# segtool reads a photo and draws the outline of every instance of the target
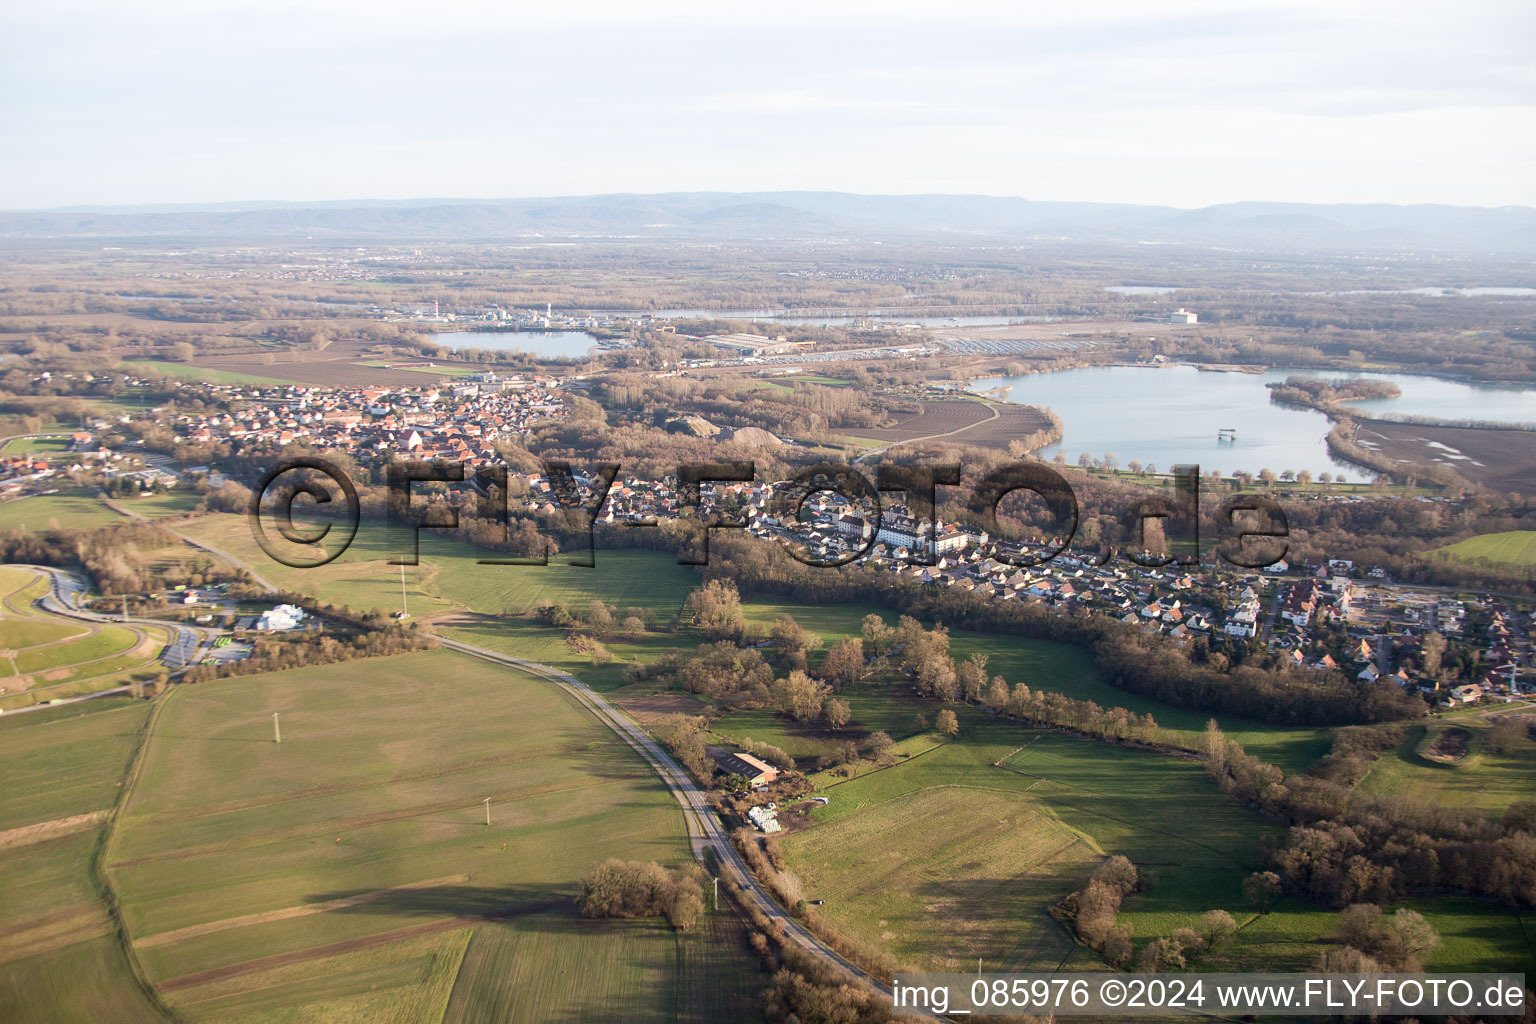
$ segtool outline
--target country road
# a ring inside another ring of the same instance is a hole
[[[835,965],[889,999],[889,988],[816,937],[783,909],[751,873],[708,804],[702,791],[673,759],[635,723],[575,677],[542,664],[478,647],[435,633],[434,637],[445,648],[508,667],[516,668],[562,687],[644,758],[668,786],[682,808],[695,858],[706,863],[706,854],[712,854],[715,861],[755,903],[759,910],[814,956]],[[256,584],[271,592],[278,589],[234,556],[213,547],[184,538],[249,573]],[[917,1015],[916,1020],[933,1019]]]
[[[149,519],[141,514],[126,508],[103,493],[99,493],[98,498],[111,510],[138,522],[157,525],[175,534],[191,546],[208,552],[247,573],[254,583],[270,593],[281,589],[259,574],[253,568],[230,553],[216,546],[183,533],[161,522]]]
[[[836,965],[889,999],[891,993],[887,986],[817,938],[784,910],[753,876],[705,799],[704,793],[683,770],[647,733],[580,680],[557,669],[434,634],[442,646],[487,661],[522,670],[562,687],[635,750],[657,771],[682,807],[695,857],[704,863],[711,853],[716,864],[745,891],[759,910],[814,956]]]
[[[205,642],[226,632],[219,628],[186,623],[170,624],[161,619],[101,614],[78,607],[73,598],[84,589],[84,584],[66,571],[50,566],[9,563],[10,567],[25,569],[47,577],[51,583],[49,592],[37,600],[37,604],[50,613],[84,622],[98,629],[100,624],[125,625],[142,639],[144,632],[137,624],[184,630],[201,636]],[[59,700],[55,703],[41,703],[5,711],[8,716],[60,707],[95,699],[130,693],[130,686],[123,685]],[[174,680],[185,673],[185,666],[168,674]]]

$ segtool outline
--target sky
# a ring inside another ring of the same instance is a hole
[[[616,192],[819,189],[867,193],[960,193],[1196,207],[1239,200],[1536,205],[1536,4],[1529,0],[1232,2],[1197,0],[966,3],[846,2],[710,3],[344,0],[332,2],[6,0],[0,13],[0,209],[92,205],[571,195]]]

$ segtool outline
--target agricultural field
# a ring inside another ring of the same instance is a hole
[[[1489,718],[1466,716],[1410,726],[1401,744],[1384,753],[1357,787],[1361,792],[1400,795],[1447,807],[1476,807],[1497,813],[1516,801],[1536,800],[1536,742],[1526,738],[1502,754],[1492,750],[1487,742],[1491,724]],[[1450,731],[1462,732],[1465,755],[1455,760],[1434,757],[1436,740]]]
[[[151,709],[149,703],[106,698],[79,705],[0,718],[0,754],[4,757],[6,786],[0,788],[0,853],[6,864],[0,875],[0,1019],[19,1022],[75,1020],[166,1021],[152,996],[139,984],[117,935],[94,868],[94,859]]]
[[[694,571],[664,554],[632,550],[597,550],[595,567],[480,565],[475,550],[422,532],[419,565],[405,567],[407,605],[414,617],[432,616],[449,636],[558,667],[607,692],[619,687],[623,662],[648,662],[671,649],[691,650],[704,638],[692,630],[605,642],[614,660],[599,668],[567,643],[563,633],[524,617],[541,602],[554,601],[578,610],[597,598],[621,608],[640,607],[656,626],[666,627],[700,581]],[[334,562],[315,568],[290,568],[273,561],[255,545],[243,516],[217,514],[199,517],[178,528],[229,552],[278,585],[309,593],[329,603],[390,611],[400,606],[400,567],[387,564],[401,546],[381,524],[364,521],[349,549]],[[989,674],[1001,673],[1010,681],[1155,716],[1169,742],[1193,748],[1210,715],[1176,708],[1110,686],[1101,679],[1088,653],[1072,646],[1003,635],[956,630],[952,634],[952,652],[958,658],[987,653]],[[1290,772],[1302,770],[1328,752],[1329,730],[1275,726],[1218,714],[1223,729],[1252,753]],[[755,597],[742,606],[747,620],[768,629],[780,615],[791,615],[830,644],[844,636],[859,635],[863,616],[874,612],[894,624],[897,615],[887,609],[858,605],[818,607]],[[723,732],[779,744],[795,756],[825,753],[832,743],[763,712],[746,712],[724,720]],[[889,707],[856,693],[848,695],[860,727],[907,735],[917,712],[932,713],[917,704]]]
[[[896,766],[822,788],[829,805],[812,813],[813,827],[781,840],[791,865],[804,881],[808,898],[827,898],[823,912],[836,924],[910,965],[935,970],[963,969],[980,957],[988,969],[1054,969],[1073,952],[1074,942],[1047,913],[1049,906],[1080,886],[1106,854],[1121,853],[1158,874],[1150,891],[1127,901],[1125,914],[1140,939],[1167,934],[1217,907],[1241,913],[1240,879],[1255,867],[1249,848],[1275,829],[1220,795],[1195,763],[1027,729],[977,712],[963,711],[961,739],[897,761]],[[1170,824],[1180,818],[1203,823],[1198,833]]]
[[[128,365],[132,367],[140,367],[172,377],[218,384],[282,385],[289,381],[248,372],[241,372],[213,367],[157,360],[133,360]]]
[[[1453,561],[1475,563],[1492,563],[1523,568],[1536,565],[1536,531],[1513,531],[1501,533],[1481,535],[1431,551],[1427,557]]]
[[[860,436],[887,445],[941,436],[950,441],[985,448],[1006,448],[1009,442],[1024,438],[1050,426],[1049,422],[1040,411],[1030,406],[984,402],[977,398],[921,402],[919,412],[898,414],[893,425],[886,427],[860,427]]]
[[[57,527],[69,529],[89,529],[125,521],[123,517],[104,505],[97,497],[95,491],[62,480],[52,493],[16,498],[0,502],[0,530],[23,530],[35,532]]]
[[[694,647],[702,638],[648,633],[639,639],[605,642],[615,660],[595,669],[589,656],[570,647],[563,632],[525,617],[542,602],[554,601],[579,610],[598,598],[621,609],[640,608],[653,624],[665,627],[682,608],[688,594],[699,584],[696,573],[667,556],[641,551],[597,551],[595,567],[504,565],[480,565],[475,560],[482,552],[422,533],[419,565],[405,567],[406,601],[413,618],[432,617],[436,626],[457,639],[544,663],[579,675],[589,684],[604,691],[619,687],[623,663],[633,660],[648,662],[673,647]],[[229,552],[277,585],[308,593],[326,602],[361,609],[397,610],[401,600],[400,567],[387,564],[401,549],[381,524],[365,521],[351,546],[338,560],[316,568],[291,568],[273,561],[252,541],[245,517],[216,514],[197,518],[177,528]]]
[[[659,921],[585,921],[574,911],[575,882],[591,863],[613,856],[679,865],[689,857],[682,817],[674,800],[647,766],[561,691],[528,676],[443,650],[322,668],[224,680],[173,690],[147,743],[140,772],[105,858],[140,963],[167,1001],[187,1019],[277,1019],[299,1014],[332,1020],[587,1019],[587,1012],[622,1006],[636,1020],[719,1019],[688,1012],[687,964],[711,953],[702,934],[677,935]],[[753,1004],[757,981],[751,961],[727,948],[725,976],[742,982],[732,996],[737,1017]],[[281,712],[282,743],[273,742],[273,712]],[[592,969],[562,974],[561,966],[578,963]]]
[[[1536,450],[1530,431],[1515,429],[1485,429],[1366,420],[1357,425],[1356,440],[1369,442],[1378,453],[1390,459],[1412,463],[1440,464],[1449,466],[1466,479],[1497,491],[1531,496],[1536,493]]]

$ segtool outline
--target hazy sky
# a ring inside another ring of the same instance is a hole
[[[1198,206],[1241,199],[1536,206],[1536,2],[1517,0],[1218,3],[1201,0],[963,3],[570,3],[356,0],[339,3],[5,0],[0,22],[0,207],[277,199],[536,196],[618,191],[828,189],[873,193],[951,192]]]

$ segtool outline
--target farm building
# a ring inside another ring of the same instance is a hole
[[[745,752],[721,751],[712,753],[712,757],[718,769],[727,774],[738,774],[746,777],[751,786],[765,785],[774,781],[779,774],[779,769]]]

